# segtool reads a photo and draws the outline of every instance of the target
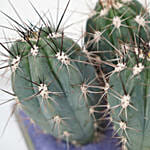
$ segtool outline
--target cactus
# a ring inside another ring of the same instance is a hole
[[[91,17],[87,20],[86,26],[86,30],[85,43],[87,50],[93,52],[97,53],[100,57],[100,59],[105,61],[110,60],[108,61],[116,64],[117,63],[116,58],[116,54],[120,53],[120,45],[124,46],[121,42],[125,43],[132,42],[130,41],[139,43],[138,40],[140,38],[135,38],[134,35],[140,35],[140,36],[144,41],[148,41],[149,39],[149,27],[150,27],[149,23],[149,19],[150,17],[147,8],[143,7],[141,3],[136,0],[99,0],[96,5]],[[109,65],[105,64],[105,66],[103,63],[103,68],[106,73],[107,73],[113,70],[113,67]]]
[[[10,55],[11,55],[10,64],[12,72],[12,87],[15,94],[23,110],[28,114],[30,118],[34,121],[43,129],[45,133],[49,133],[56,137],[64,139],[64,140],[69,138],[69,142],[76,142],[80,144],[85,144],[91,142],[95,140],[95,131],[94,124],[99,122],[95,121],[100,117],[94,115],[94,112],[97,112],[96,107],[99,101],[100,97],[100,90],[94,87],[99,86],[97,85],[94,67],[90,66],[90,64],[84,64],[86,58],[82,56],[80,47],[74,42],[69,38],[58,32],[54,32],[50,33],[50,26],[45,28],[41,28],[39,31],[31,33],[30,37],[25,37],[25,41],[18,41],[14,42],[9,51]],[[77,62],[79,61],[84,62],[78,68]]]
[[[150,149],[149,139],[150,135],[149,128],[150,128],[149,119],[150,112],[149,107],[149,85],[150,87],[149,74],[150,76],[149,69],[150,62],[149,59],[149,45],[141,42],[141,48],[132,43],[129,47],[128,51],[124,55],[124,66],[121,70],[115,69],[110,76],[109,83],[110,87],[108,91],[108,100],[111,110],[111,120],[114,125],[114,135],[118,134],[118,138],[120,138],[122,145],[122,150],[146,150]]]
[[[128,1],[120,0],[110,0],[106,1],[100,0],[97,4],[94,11],[93,16],[88,19],[86,26],[86,32],[85,42],[87,50],[94,53],[96,53],[101,57],[98,59],[94,59],[101,65],[100,68],[106,75],[101,77],[107,81],[104,86],[110,87],[105,93],[107,94],[108,106],[111,109],[110,114],[108,117],[113,124],[113,131],[114,129],[113,137],[120,139],[121,150],[146,150],[150,149],[149,140],[149,111],[150,113],[149,106],[149,64],[150,66],[149,57],[150,57],[149,50],[149,38],[150,26],[149,24],[150,16],[148,12],[148,9],[143,7],[138,1],[134,0],[126,0]]]

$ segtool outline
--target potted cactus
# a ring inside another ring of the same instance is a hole
[[[31,4],[42,22],[42,26],[22,25],[4,13],[8,18],[16,24],[15,28],[20,36],[20,39],[13,42],[8,49],[2,42],[0,45],[9,53],[9,61],[7,66],[1,67],[2,70],[7,67],[11,67],[11,78],[13,93],[16,103],[19,108],[16,114],[20,122],[20,126],[25,136],[30,150],[77,150],[81,149],[86,150],[97,150],[101,149],[106,150],[150,150],[149,139],[149,60],[150,55],[149,48],[150,17],[147,9],[140,3],[136,0],[98,0],[94,12],[87,21],[86,26],[86,31],[84,39],[84,47],[82,48],[73,40],[65,35],[63,30],[59,27],[69,4],[69,0],[59,23],[56,27],[52,26],[50,22],[47,23],[41,16],[33,5]]]

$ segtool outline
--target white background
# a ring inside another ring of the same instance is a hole
[[[69,25],[69,24],[74,23],[71,27],[66,30],[69,36],[73,36],[75,40],[76,39],[80,38],[80,36],[83,31],[85,23],[86,18],[87,18],[90,11],[94,5],[94,3],[98,0],[71,0],[71,2],[68,9],[64,19],[64,22]],[[0,138],[0,149],[3,150],[27,150],[25,143],[24,145],[24,140],[16,123],[15,117],[11,117],[11,118],[4,133]],[[31,0],[33,4],[41,14],[47,12],[49,18],[49,12],[51,13],[53,20],[53,21],[56,25],[57,20],[55,19],[61,17],[62,12],[67,4],[68,0]],[[30,22],[34,23],[38,22],[39,19],[35,12],[31,6],[28,0],[11,0],[11,2],[17,10],[22,19],[26,22],[29,20]],[[1,136],[3,130],[10,115],[12,108],[12,104],[14,103],[11,103],[0,106],[0,134]],[[7,0],[0,0],[0,10],[4,12],[10,16],[16,19],[18,19],[15,13],[10,4]],[[5,28],[0,28],[0,42],[6,41],[5,37],[10,40],[11,39],[12,40],[17,38],[17,34],[16,33],[9,30],[3,29]],[[0,89],[4,89],[10,91],[11,91],[10,78],[10,76],[8,72],[7,74],[3,75],[1,74],[0,79]],[[0,13],[0,25],[4,25],[10,27],[10,19],[9,22],[7,17]],[[3,92],[0,92],[0,102],[2,102],[9,99],[9,96]],[[59,1],[59,10],[57,9],[58,7],[58,1]],[[0,47],[0,50],[3,51],[5,50]],[[140,0],[144,3],[145,0]],[[57,16],[57,12],[59,11],[58,17]],[[0,69],[0,74],[2,72]]]

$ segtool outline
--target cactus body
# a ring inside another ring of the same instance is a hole
[[[132,45],[134,47],[130,47],[129,51],[127,52],[129,53],[124,56],[124,61],[125,67],[120,70],[121,71],[114,70],[113,74],[110,76],[110,80],[109,83],[111,88],[109,89],[108,96],[108,100],[111,110],[111,121],[113,122],[114,126],[114,135],[118,134],[122,144],[122,150],[146,150],[150,149],[150,145],[149,141],[150,135],[150,124],[149,120],[150,112],[150,101],[149,97],[150,91],[150,72],[149,65],[150,67],[149,54],[149,47],[145,47],[145,49],[143,48],[142,50]],[[142,54],[137,53],[136,49]]]
[[[96,131],[94,125],[98,116],[93,118],[94,112],[92,114],[90,111],[92,106],[97,104],[100,97],[98,90],[93,87],[88,87],[86,82],[93,80],[93,84],[97,85],[96,79],[94,67],[93,67],[88,64],[81,63],[80,68],[76,61],[85,61],[85,58],[83,56],[79,56],[81,53],[80,47],[74,42],[70,39],[60,34],[59,37],[57,37],[48,33],[47,28],[43,28],[39,33],[33,33],[39,35],[38,38],[34,35],[29,37],[28,40],[22,41],[17,41],[12,45],[11,49],[12,57],[10,63],[12,70],[12,84],[13,90],[16,95],[19,102],[22,108],[29,116],[35,122],[47,133],[51,134],[58,138],[61,138],[65,140],[69,140],[71,142],[75,141],[80,144],[85,144],[94,141],[95,136],[94,135]],[[86,92],[90,89],[90,93]],[[95,95],[94,91],[97,92]]]
[[[116,63],[115,59],[117,54],[121,53],[120,52],[120,47],[123,46],[122,43],[135,42],[139,43],[137,36],[138,34],[143,41],[148,41],[149,37],[149,26],[150,28],[149,21],[149,15],[146,9],[136,0],[108,0],[102,1],[104,0],[99,0],[96,6],[92,16],[88,19],[86,25],[86,29],[85,44],[88,51],[98,51],[101,59],[106,61],[107,59],[110,62]],[[109,69],[105,71],[107,72],[112,70],[112,68],[111,67],[107,65],[107,68],[104,64],[105,69]]]
[[[101,69],[105,73],[109,73],[111,72],[110,76],[106,74],[107,80],[109,84],[109,89],[107,92],[108,106],[111,110],[110,115],[110,120],[114,126],[114,132],[113,136],[120,139],[120,142],[122,146],[121,150],[146,150],[150,149],[149,140],[148,140],[150,136],[149,131],[150,124],[149,123],[149,88],[150,84],[149,77],[150,73],[149,68],[150,63],[149,54],[149,38],[150,26],[149,24],[150,16],[147,10],[138,1],[134,0],[127,0],[129,1],[121,0],[105,0],[107,1],[100,0],[97,4],[94,11],[93,15],[88,20],[86,26],[86,32],[85,42],[87,50],[95,53],[99,52],[100,60],[99,60]]]

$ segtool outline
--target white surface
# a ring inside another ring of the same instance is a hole
[[[76,39],[80,37],[80,34],[84,26],[84,22],[86,18],[89,11],[89,7],[88,9],[87,4],[88,1],[91,7],[93,2],[98,0],[71,0],[67,13],[64,19],[65,20],[67,24],[73,23],[77,23],[76,24],[67,29],[68,35],[72,36],[73,35],[69,33],[73,33],[74,38]],[[11,118],[7,127],[2,137],[0,137],[0,149],[3,150],[26,150],[26,146],[25,146],[23,138],[19,131],[14,117],[11,117]],[[21,17],[25,22],[29,20],[33,23],[36,23],[39,19],[35,12],[29,3],[28,0],[11,0],[11,1],[19,13]],[[46,13],[48,9],[51,13],[55,23],[58,21],[56,21],[57,15],[56,16],[57,8],[58,1],[56,0],[31,0],[31,1],[40,13]],[[0,135],[9,117],[11,110],[11,104],[6,104],[2,106],[0,106]],[[16,19],[18,19],[15,14],[15,13],[7,0],[0,0],[1,1],[0,10],[1,10],[10,16]],[[4,37],[4,31],[5,33],[7,38],[11,38],[12,39],[17,37],[15,32],[14,32],[0,28],[0,42],[5,41]],[[10,84],[9,82],[5,82],[10,78],[6,78],[10,76],[8,74],[4,77],[0,79],[0,88],[3,89],[10,90],[11,92]],[[68,0],[60,0],[59,17],[60,18],[63,11],[66,5]],[[10,26],[6,17],[0,13],[0,25]],[[8,94],[6,94],[2,92],[0,92],[0,101],[9,99]],[[146,0],[142,0],[143,3]]]

